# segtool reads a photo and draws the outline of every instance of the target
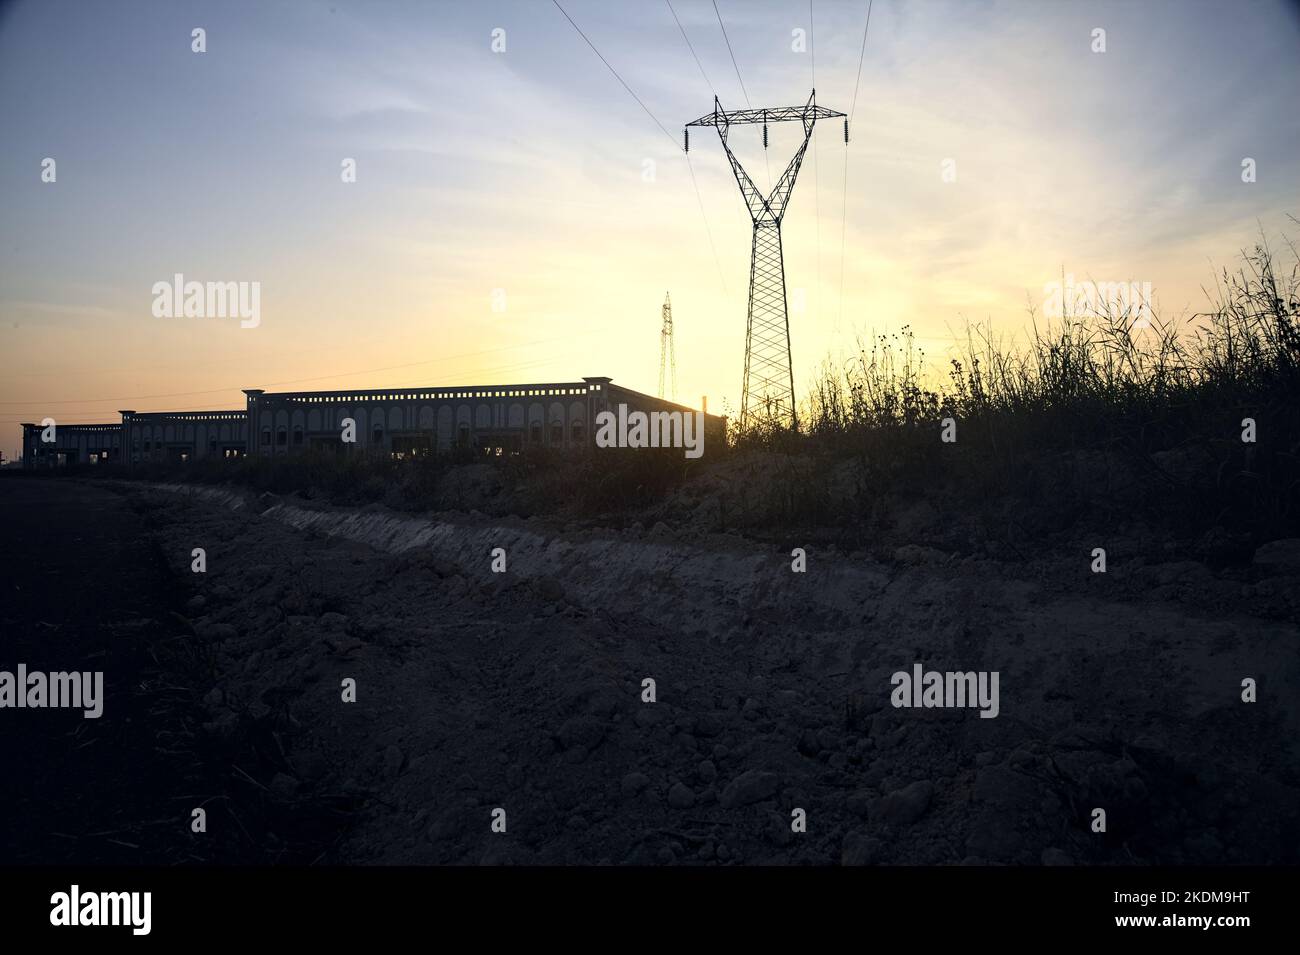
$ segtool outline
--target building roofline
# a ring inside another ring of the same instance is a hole
[[[266,392],[259,389],[245,389],[246,394],[257,397],[274,398],[320,395],[325,396],[350,395],[386,397],[390,395],[403,396],[432,392],[497,391],[527,389],[576,389],[586,393],[591,386],[590,382],[608,383],[612,378],[592,378],[587,379],[541,382],[519,382],[484,384],[452,384],[363,389],[339,389],[304,391]]]

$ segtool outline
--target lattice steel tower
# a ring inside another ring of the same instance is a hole
[[[741,408],[741,428],[748,426],[751,417],[761,413],[770,421],[785,422],[797,429],[787,306],[780,226],[816,120],[845,116],[845,114],[815,105],[815,89],[805,106],[723,111],[716,96],[714,112],[687,124],[684,146],[689,151],[689,127],[715,126],[752,219],[753,231],[744,374]],[[768,146],[768,123],[802,121],[805,137],[769,196],[764,197],[727,144],[730,125],[763,124],[763,148]],[[849,134],[845,118],[845,141]]]
[[[658,397],[665,398],[665,369],[670,369],[671,379],[671,387],[670,400],[676,401],[677,386],[672,316],[670,298],[667,292],[662,309],[661,350],[659,376]]]

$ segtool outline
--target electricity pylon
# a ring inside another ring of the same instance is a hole
[[[665,398],[665,373],[666,367],[671,369],[671,389],[670,400],[676,401],[677,386],[672,316],[670,298],[667,292],[662,309],[661,342],[661,350],[659,376],[658,397]]]
[[[780,226],[816,121],[846,115],[815,104],[815,89],[805,106],[723,111],[715,95],[715,111],[687,124],[684,145],[689,151],[689,127],[715,126],[751,216],[753,231],[744,375],[741,406],[741,430],[748,426],[751,415],[758,414],[760,405],[767,420],[786,421],[797,430],[787,303]],[[731,125],[762,124],[764,149],[768,143],[767,124],[797,120],[803,123],[804,139],[768,197],[764,197],[742,166],[727,143]]]

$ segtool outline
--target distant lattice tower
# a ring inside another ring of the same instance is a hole
[[[667,292],[662,308],[661,347],[658,393],[659,398],[668,397],[672,400],[676,401],[677,386],[672,315],[670,297]],[[665,392],[665,377],[666,369],[670,369],[671,379],[671,393],[666,397]]]

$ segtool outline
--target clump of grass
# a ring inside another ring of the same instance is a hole
[[[840,369],[826,365],[801,408],[799,434],[759,425],[734,436],[737,446],[815,457],[826,475],[849,462],[856,489],[837,492],[839,520],[869,524],[879,518],[881,500],[915,499],[934,489],[987,520],[1037,523],[1040,530],[1063,526],[1084,513],[1107,511],[1189,532],[1223,526],[1262,539],[1300,533],[1300,261],[1292,244],[1284,266],[1262,240],[1232,273],[1225,270],[1209,293],[1211,308],[1173,321],[1150,315],[1148,328],[1135,311],[1107,306],[1047,323],[1031,312],[1029,346],[1016,349],[980,326],[969,326],[966,343],[950,363],[945,381],[925,372],[924,356],[909,329],[859,345],[858,354]],[[825,503],[815,495],[784,495],[794,506],[775,503],[767,518],[795,522],[824,517]],[[956,423],[957,443],[940,442],[942,422],[949,417]],[[1242,442],[1243,420],[1255,419],[1257,442]],[[799,501],[810,501],[819,513],[800,511]]]

